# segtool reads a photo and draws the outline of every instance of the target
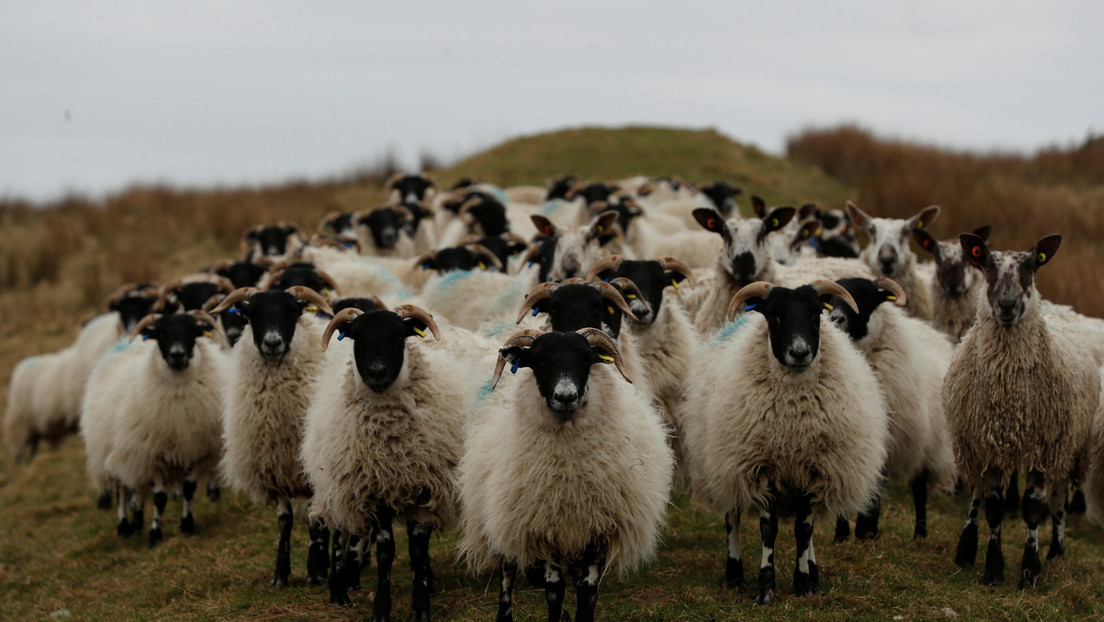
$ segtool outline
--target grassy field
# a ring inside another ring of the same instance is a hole
[[[1092,175],[1095,159],[1059,154],[1034,166],[1029,158],[986,158],[879,141],[855,129],[808,133],[791,140],[789,160],[774,158],[711,131],[695,132],[655,128],[626,128],[619,130],[579,129],[513,140],[437,172],[445,186],[467,175],[503,184],[540,184],[552,174],[571,172],[592,179],[615,179],[636,174],[679,175],[692,181],[728,179],[780,206],[812,200],[835,207],[850,197],[870,213],[911,212],[936,202],[949,210],[934,229],[941,238],[985,222],[1002,223],[995,236],[998,249],[1051,232],[1042,226],[1069,227],[1068,247],[1040,276],[1044,290],[1084,311],[1102,314],[1104,175]],[[303,587],[307,529],[298,524],[293,535],[293,586],[278,590],[268,586],[276,541],[274,512],[227,493],[221,503],[197,502],[197,535],[187,538],[178,534],[179,505],[170,500],[165,542],[149,551],[143,538],[119,539],[114,532],[114,513],[97,511],[85,476],[82,445],[75,437],[20,468],[7,451],[0,452],[0,619],[360,619],[370,614],[375,565],[368,568],[352,609],[330,609],[324,588]],[[1006,523],[1004,548],[1009,570],[1004,588],[980,586],[981,569],[957,570],[951,560],[966,513],[962,496],[933,498],[927,542],[912,542],[911,500],[902,484],[890,487],[879,540],[833,544],[830,524],[819,524],[815,541],[825,593],[800,600],[792,596],[793,525],[781,526],[778,542],[779,603],[758,609],[747,595],[723,590],[724,532],[722,519],[683,495],[675,497],[657,561],[634,576],[604,581],[597,612],[605,620],[816,619],[820,620],[1043,619],[1100,619],[1104,614],[1104,531],[1075,516],[1071,521],[1066,558],[1047,564],[1038,588],[1024,593],[1014,588],[1023,539],[1022,523]],[[309,231],[326,212],[369,207],[383,200],[382,170],[319,183],[291,182],[270,187],[196,190],[136,186],[98,202],[74,197],[42,209],[15,201],[0,202],[0,402],[5,403],[11,370],[20,358],[68,346],[76,335],[77,321],[95,312],[103,296],[124,280],[169,279],[236,252],[239,233],[256,222],[296,221]],[[472,577],[454,561],[455,533],[444,533],[430,545],[439,591],[432,599],[435,619],[493,619],[498,589],[489,577]],[[408,614],[410,578],[403,534],[393,578],[396,620]],[[517,596],[517,620],[543,620],[543,593],[525,589]],[[756,520],[746,520],[741,533],[753,585],[760,542]],[[986,176],[983,183],[947,183],[947,167]],[[1026,195],[1001,212],[1009,194]],[[1007,188],[986,202],[985,188]],[[978,195],[974,200],[963,199],[960,190]]]

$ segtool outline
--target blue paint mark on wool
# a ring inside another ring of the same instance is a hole
[[[478,403],[485,402],[492,392],[492,380],[488,379],[478,390],[476,397]]]
[[[713,335],[710,341],[710,347],[714,347],[723,344],[728,340],[743,326],[748,322],[748,316],[745,312],[733,320],[729,322]]]
[[[472,275],[475,271],[459,270],[454,271],[450,271],[443,276],[438,284],[439,291],[445,292],[457,284],[457,282]]]
[[[564,202],[559,199],[554,199],[547,202],[542,205],[539,211],[543,216],[548,216],[558,211]]]

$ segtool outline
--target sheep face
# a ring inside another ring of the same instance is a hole
[[[913,264],[915,257],[909,246],[910,232],[914,229],[921,229],[934,222],[940,212],[940,206],[931,206],[908,219],[873,218],[848,201],[848,212],[855,225],[864,229],[869,237],[868,244],[860,256],[875,274],[879,274],[892,278],[898,276]]]
[[[592,213],[599,214],[606,211],[614,211],[618,214],[616,222],[623,232],[628,233],[631,224],[634,219],[644,215],[644,210],[636,202],[629,198],[621,195],[616,195],[613,202],[600,201],[592,205]]]
[[[649,326],[654,322],[660,311],[664,289],[668,286],[682,282],[688,277],[680,270],[665,270],[663,262],[656,260],[622,260],[617,268],[599,272],[596,277],[608,281],[620,277],[627,278],[637,286],[641,295],[628,294],[625,296],[629,307],[642,325]]]
[[[454,271],[468,271],[478,269],[486,270],[491,269],[497,270],[499,266],[495,265],[496,258],[489,250],[473,245],[460,246],[440,249],[422,258],[420,262],[421,269],[430,269],[442,273]]]
[[[412,238],[416,235],[417,231],[423,220],[431,220],[433,216],[432,212],[424,206],[424,204],[416,201],[412,202],[405,200],[400,204],[410,212],[411,218],[404,223],[403,228]]]
[[[240,262],[235,262],[224,268],[217,270],[216,274],[230,280],[236,288],[255,286],[260,279],[266,272],[266,268],[251,262]]]
[[[338,338],[351,337],[354,341],[353,352],[357,371],[363,382],[375,393],[383,393],[395,382],[402,370],[405,358],[405,341],[407,337],[426,334],[427,324],[414,317],[402,318],[392,311],[375,309],[359,314],[353,319],[335,326],[343,334]]]
[[[826,308],[815,288],[808,284],[792,290],[784,287],[771,287],[766,297],[749,297],[745,304],[745,310],[753,310],[762,314],[767,320],[769,340],[773,356],[783,365],[796,373],[801,373],[810,367],[819,353],[821,311]]]
[[[421,175],[406,175],[397,180],[393,181],[390,185],[392,194],[392,200],[398,203],[408,204],[426,201],[427,197],[432,198],[431,190],[435,189],[435,185],[432,180]]]
[[[137,325],[141,318],[148,314],[156,301],[156,297],[141,296],[136,295],[132,296],[125,296],[112,303],[109,307],[109,311],[115,311],[119,313],[121,323],[125,334],[130,334]]]
[[[604,299],[598,289],[587,284],[567,284],[558,287],[551,291],[550,296],[535,303],[532,308],[535,312],[548,314],[553,330],[558,332],[571,331],[589,327],[601,328],[604,323],[609,327],[611,336],[618,337],[621,321],[621,312],[610,302]]]
[[[163,311],[169,313],[180,311],[200,310],[204,303],[217,293],[229,293],[217,284],[210,282],[192,282],[181,285],[167,295]]]
[[[766,242],[768,234],[785,226],[793,217],[796,211],[793,207],[781,207],[772,210],[762,218],[733,218],[726,221],[717,210],[706,208],[695,209],[693,213],[698,223],[705,229],[720,234],[724,240],[723,255],[723,267],[738,283],[745,284],[752,282],[761,273],[772,259]]]
[[[604,201],[608,202],[611,195],[620,188],[616,185],[597,182],[583,186],[578,185],[566,194],[567,200],[574,200],[581,197],[585,200],[588,206],[592,205],[598,202]]]
[[[500,354],[513,366],[531,368],[539,391],[553,415],[563,422],[572,420],[580,408],[586,403],[587,385],[591,365],[606,362],[601,356],[602,351],[591,346],[586,338],[575,332],[551,332],[540,335],[529,346],[519,345],[510,345],[500,349]]]
[[[322,222],[319,228],[321,232],[340,237],[349,238],[355,238],[355,226],[353,222],[355,214],[351,213],[333,213]]]
[[[817,244],[821,253],[828,257],[858,258],[860,251],[855,230],[851,225],[846,213],[842,210],[836,209],[817,210],[815,216],[821,223],[822,227],[816,235]]]
[[[330,284],[320,274],[314,264],[306,262],[296,262],[280,270],[274,281],[269,285],[269,289],[284,290],[293,286],[304,286],[326,295],[330,294]]]
[[[936,277],[941,290],[951,299],[957,300],[973,287],[977,275],[975,269],[965,259],[960,241],[939,241],[922,229],[913,229],[911,234],[920,247],[932,254],[936,264]],[[986,242],[990,232],[990,226],[984,226],[972,232]]]
[[[300,314],[310,303],[306,301],[297,300],[295,296],[283,291],[256,292],[240,304],[240,312],[252,327],[252,337],[254,345],[268,363],[279,364],[287,353],[292,342]]]
[[[479,201],[463,211],[463,216],[469,227],[470,231],[486,236],[495,236],[500,235],[510,230],[509,223],[507,219],[505,206],[487,194],[479,193]]]
[[[1062,236],[1054,235],[1041,238],[1032,250],[1026,252],[1000,251],[990,251],[980,237],[973,234],[961,234],[959,238],[963,253],[971,264],[981,269],[985,276],[987,284],[985,300],[989,313],[999,326],[1014,327],[1030,309],[1038,295],[1034,282],[1036,270],[1050,261],[1060,246]]]
[[[523,239],[507,233],[508,234],[495,236],[483,236],[474,240],[474,243],[484,247],[494,254],[499,260],[502,265],[504,271],[510,257],[525,252],[527,246]]]
[[[876,281],[863,278],[848,278],[835,281],[850,293],[858,308],[857,312],[838,296],[830,296],[827,301],[830,307],[829,318],[836,326],[848,334],[852,341],[859,341],[868,335],[870,318],[879,305],[886,302],[902,305],[904,301],[899,292],[878,287]]]
[[[392,207],[382,207],[374,209],[357,219],[357,227],[367,227],[370,231],[372,239],[376,247],[382,249],[393,249],[397,243],[408,213],[405,209],[400,210]]]
[[[187,369],[193,356],[196,339],[201,336],[210,335],[214,327],[190,314],[168,314],[160,316],[151,324],[142,329],[141,333],[144,339],[156,338],[161,357],[171,371],[182,371]]]
[[[725,219],[736,213],[738,216],[738,208],[735,201],[735,197],[742,194],[742,189],[733,186],[725,182],[718,182],[700,187],[700,192],[706,196],[713,204],[715,208]]]
[[[583,275],[585,270],[599,259],[603,253],[600,238],[614,230],[612,228],[618,217],[617,212],[611,210],[602,213],[591,225],[584,227],[558,227],[542,215],[531,215],[532,221],[540,233],[553,240],[552,256],[548,273],[541,276],[542,280],[560,281]]]
[[[297,229],[292,226],[271,226],[254,228],[246,234],[246,241],[252,245],[255,255],[280,256],[287,254],[287,246],[289,238],[297,233]]]
[[[545,201],[562,200],[567,200],[567,194],[580,179],[574,175],[563,175],[549,180],[548,186],[548,190],[545,197]]]

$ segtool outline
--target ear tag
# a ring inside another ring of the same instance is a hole
[[[826,302],[824,303],[823,304],[824,308],[830,311],[835,309],[834,308],[831,304],[830,304]]]
[[[608,305],[607,308],[607,310],[610,315],[614,315],[615,313],[615,311],[613,307]]]
[[[809,232],[807,229],[803,229],[801,233],[802,240],[809,237]]]
[[[886,298],[887,301],[895,302],[897,299],[897,297],[893,295],[887,295]]]
[[[536,261],[531,259],[527,264],[527,268],[532,266],[532,264],[533,266],[535,262]]]
[[[758,307],[758,303],[754,303],[750,304],[746,304],[744,308],[744,311],[749,311],[753,310]]]
[[[818,228],[815,233],[816,236],[820,236],[823,234],[823,230],[822,228]],[[846,226],[845,228],[841,231],[846,231]]]
[[[143,333],[142,338],[143,341],[149,340],[150,336],[148,333]]]
[[[416,327],[412,327],[413,331],[421,338],[425,338],[427,336],[426,335],[425,331],[420,329]]]
[[[673,286],[676,290],[679,290],[679,286],[675,279],[672,276],[671,281],[671,282]]]
[[[918,220],[915,225],[915,228],[923,228],[924,224],[922,220]]]
[[[311,313],[318,313],[319,309],[316,305],[310,305],[306,307],[305,306],[304,310]]]
[[[351,242],[344,242],[345,249],[346,248],[351,248],[355,246],[355,243]]]
[[[346,337],[346,333],[344,331],[340,331],[337,338],[338,338],[339,341],[344,339]]]
[[[226,311],[228,312],[226,313],[233,315],[240,314],[242,311],[242,309],[238,307],[232,307]]]
[[[517,371],[520,365],[520,359],[516,357],[512,364],[511,370],[511,374],[516,374]]]
[[[608,364],[612,364],[616,361],[615,360],[612,356],[604,355],[599,355],[598,357],[603,363]]]
[[[604,233],[605,228],[601,225],[597,225],[597,230],[599,234]]]
[[[714,218],[709,218],[707,221],[707,228],[711,230],[715,228],[716,226],[716,219]]]
[[[421,266],[422,270],[427,270],[431,267],[429,263],[426,263]]]
[[[532,317],[536,317],[539,311],[537,308],[534,308],[531,315]]]
[[[478,261],[478,265],[481,270],[486,270],[486,266],[484,262],[480,261],[479,263]]]
[[[553,235],[554,231],[554,227],[551,225],[546,225],[543,230],[545,234],[550,236]]]
[[[1047,259],[1047,255],[1041,252],[1038,254],[1037,261],[1040,265],[1041,264],[1045,263]]]
[[[333,294],[333,290],[329,288],[323,288],[321,292],[323,295],[328,297],[332,295]]]
[[[773,227],[777,227],[779,223],[778,219],[776,218],[772,218],[771,221],[771,226]]]
[[[982,254],[981,248],[980,246],[976,246],[971,249],[971,255],[976,258],[980,258]]]
[[[632,294],[628,294],[627,293],[626,298],[630,300],[634,300],[638,297],[636,295]]]
[[[205,337],[213,339],[214,335],[212,331],[204,331],[203,334]]]

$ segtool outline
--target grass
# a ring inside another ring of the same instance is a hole
[[[851,197],[872,213],[911,213],[935,201],[948,210],[935,229],[943,238],[960,225],[971,229],[995,214],[1005,219],[995,235],[998,249],[1037,236],[1036,226],[1070,223],[1069,238],[1060,258],[1039,276],[1051,288],[1059,277],[1080,278],[1079,289],[1059,289],[1059,294],[1088,312],[1099,308],[1101,249],[1074,239],[1100,232],[1101,180],[1091,156],[1058,152],[1027,158],[973,156],[884,141],[848,130],[821,138],[815,131],[791,141],[791,159],[773,158],[714,132],[643,128],[607,130],[585,128],[515,139],[437,172],[445,186],[468,175],[504,184],[539,184],[552,174],[572,172],[589,179],[616,179],[638,174],[678,175],[693,181],[729,180],[779,206],[813,200],[832,207]],[[0,619],[75,619],[359,619],[370,615],[375,566],[369,568],[349,610],[329,608],[324,588],[304,587],[306,528],[298,523],[293,536],[293,587],[269,588],[276,538],[274,512],[227,493],[221,503],[197,502],[197,536],[178,534],[179,504],[170,500],[165,542],[149,551],[142,538],[120,539],[114,533],[114,513],[97,511],[84,474],[82,445],[73,437],[54,451],[44,450],[32,464],[18,468],[6,451],[0,458]],[[793,525],[783,525],[778,540],[779,602],[765,609],[754,606],[749,595],[723,590],[723,519],[684,496],[674,498],[657,561],[634,576],[604,580],[597,610],[605,620],[698,620],[745,619],[893,620],[967,619],[1099,619],[1104,613],[1104,532],[1079,517],[1072,518],[1066,558],[1044,565],[1044,575],[1036,589],[1024,592],[1013,588],[1022,545],[1020,522],[1006,523],[1004,550],[1009,566],[1005,588],[980,586],[980,569],[958,570],[950,560],[966,511],[962,497],[933,498],[927,542],[912,542],[911,502],[904,485],[892,485],[884,508],[881,537],[874,542],[832,544],[830,524],[819,524],[815,541],[825,593],[800,600],[792,596]],[[236,253],[240,232],[257,222],[295,221],[308,230],[329,211],[366,208],[384,201],[382,183],[393,164],[385,162],[378,169],[314,183],[293,181],[269,187],[198,191],[157,186],[135,186],[98,202],[76,196],[44,207],[9,200],[0,204],[0,397],[5,404],[11,370],[22,357],[60,349],[74,341],[78,319],[96,312],[103,296],[122,281],[172,278]],[[472,577],[454,561],[455,533],[444,533],[430,545],[439,591],[433,598],[434,619],[483,620],[493,617],[498,590],[490,577]],[[396,620],[408,613],[410,582],[404,535],[400,533],[394,584]],[[524,589],[517,597],[517,620],[544,619],[543,593]],[[745,520],[741,532],[751,585],[760,544],[756,520]],[[1061,271],[1087,265],[1096,268],[1072,276]],[[1008,210],[981,209],[1008,201]],[[977,212],[955,216],[964,205]]]

